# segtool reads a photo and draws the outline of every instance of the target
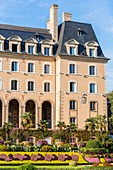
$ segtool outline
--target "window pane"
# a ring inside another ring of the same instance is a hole
[[[28,46],[28,52],[29,54],[33,54],[33,52],[34,46]]]
[[[18,62],[12,62],[11,72],[12,71],[18,71]]]
[[[91,111],[96,110],[96,102],[90,102],[90,110],[93,110]]]
[[[50,56],[49,55],[50,48],[46,47],[44,49],[44,55]]]
[[[12,44],[12,52],[17,52],[17,44]]]
[[[44,83],[44,92],[50,92],[50,83]]]
[[[89,55],[92,57],[94,57],[94,49],[89,49]]]
[[[75,47],[70,47],[70,55],[75,55]]]
[[[70,92],[76,92],[76,83],[74,82],[70,82]]]
[[[28,63],[28,72],[34,72],[34,64],[32,63]]]
[[[91,75],[95,75],[95,66],[90,66],[89,69],[89,74]]]
[[[72,100],[70,102],[70,109],[75,109],[75,102],[76,101]]]
[[[93,83],[91,83],[90,86],[90,93],[95,93],[96,91],[96,85]]]
[[[34,91],[34,82],[30,81],[28,83],[28,91]]]
[[[44,65],[44,72],[45,74],[49,74],[50,70],[50,65]]]
[[[11,83],[11,90],[17,90],[17,80],[12,80]]]
[[[75,123],[75,117],[71,117],[70,119],[70,123]]]
[[[69,69],[69,73],[75,73],[75,65],[74,64],[70,64]]]

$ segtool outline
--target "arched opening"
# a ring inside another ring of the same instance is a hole
[[[11,122],[13,125],[13,127],[19,127],[19,103],[16,99],[12,99],[9,103],[8,114],[8,122]]]
[[[35,106],[36,108],[35,103],[33,100],[28,100],[26,103],[25,111],[28,112],[32,113],[31,114],[31,116],[33,127],[34,129],[35,127]]]
[[[52,123],[51,116],[51,103],[47,101],[44,101],[42,104],[42,120],[44,120],[48,121],[48,128],[51,128]]]
[[[0,99],[0,127],[2,127],[2,101]]]

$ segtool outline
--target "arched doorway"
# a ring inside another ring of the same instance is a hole
[[[0,127],[2,127],[2,101],[0,99]]]
[[[48,101],[44,101],[42,104],[42,120],[47,120],[48,122],[48,128],[51,128],[52,123],[51,116],[51,103]]]
[[[32,113],[31,114],[31,116],[33,127],[34,129],[35,127],[35,110],[36,106],[35,108],[35,102],[32,100],[28,100],[26,103],[25,111],[28,112]]]
[[[11,99],[9,103],[8,114],[8,122],[11,122],[13,125],[13,127],[19,127],[19,103],[16,99],[12,99],[12,101]]]

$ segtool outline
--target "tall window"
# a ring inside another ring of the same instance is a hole
[[[2,90],[2,79],[0,77],[0,90]]]
[[[28,91],[34,91],[34,82],[33,81],[29,81],[28,84]]]
[[[45,74],[49,74],[50,72],[50,65],[46,64],[44,66],[44,72]]]
[[[73,109],[74,111],[75,107],[75,102],[76,101],[72,100],[70,102],[70,109]]]
[[[33,54],[34,46],[29,45],[28,48],[28,52],[29,54]]]
[[[95,50],[90,48],[89,51],[89,55],[90,57],[94,57],[94,52]]]
[[[95,83],[91,83],[90,86],[90,93],[96,93],[97,92],[96,85]]]
[[[2,60],[0,60],[0,71],[2,71]]]
[[[17,48],[18,44],[12,44],[12,52],[17,52]]]
[[[75,51],[75,47],[70,47],[70,55],[75,55],[76,54]]]
[[[50,92],[50,83],[46,82],[45,84],[44,82],[44,92]]]
[[[18,84],[17,80],[11,80],[11,90],[18,90],[18,86],[17,86]]]
[[[91,111],[95,111],[96,110],[96,106],[97,102],[92,101],[91,103],[90,101],[90,109]]]
[[[45,47],[44,50],[44,55],[49,56],[50,52],[50,48],[49,47]]]
[[[96,71],[95,66],[90,66],[89,69],[89,75],[95,75],[96,73]]]
[[[28,72],[34,72],[34,63],[28,63]]]
[[[70,92],[76,92],[76,83],[74,82],[70,82]]]
[[[75,73],[75,65],[74,64],[70,64],[69,67],[69,73]]]
[[[15,61],[11,63],[11,71],[18,71],[18,62],[15,62]]]
[[[74,121],[76,121],[75,117],[71,117],[70,119],[70,123],[75,123],[73,124],[77,123]]]

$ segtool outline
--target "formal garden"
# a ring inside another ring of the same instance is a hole
[[[29,169],[27,170],[42,169],[79,169],[83,170],[88,169],[113,169],[113,141],[108,132],[106,128],[107,121],[105,116],[98,116],[95,118],[88,118],[85,123],[85,129],[81,131],[77,129],[77,126],[73,123],[67,125],[63,122],[58,122],[57,126],[56,126],[55,130],[50,130],[48,127],[48,123],[44,120],[39,122],[37,129],[32,129],[32,124],[31,117],[29,112],[25,112],[22,117],[22,129],[14,128],[11,122],[5,123],[4,124],[3,128],[0,129],[0,169],[18,169],[22,170]],[[110,126],[112,129],[113,119],[111,116],[109,123],[109,128]]]

